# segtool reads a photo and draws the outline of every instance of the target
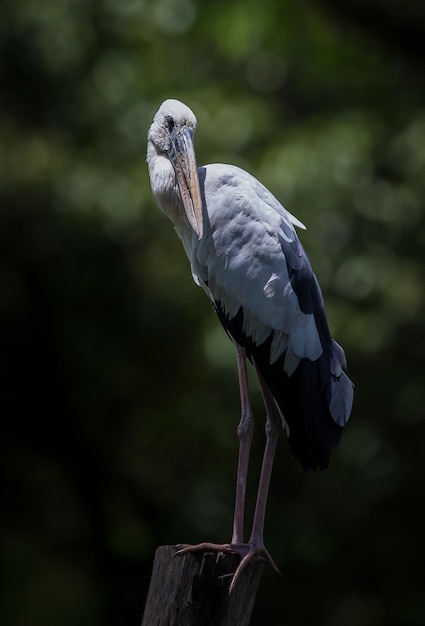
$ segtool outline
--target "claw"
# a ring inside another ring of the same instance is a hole
[[[256,559],[264,561],[268,563],[276,573],[280,574],[280,572],[271,556],[264,546],[251,543],[245,544],[216,544],[208,542],[204,542],[196,545],[183,544],[179,544],[175,547],[179,548],[174,556],[181,556],[188,553],[205,552],[220,552],[228,554],[235,554],[240,556],[241,560],[236,570],[232,576],[231,583],[229,589],[229,595],[231,594],[242,572],[252,559]]]
[[[241,574],[251,560],[254,559],[262,560],[268,563],[277,574],[280,574],[280,572],[271,556],[264,546],[257,546],[253,544],[248,544],[248,551],[243,557],[236,570],[233,576],[229,589],[229,595],[232,593]]]
[[[179,544],[175,546],[180,549],[174,554],[177,556],[181,556],[188,553],[205,552],[222,552],[228,554],[238,554],[242,557],[240,550],[238,549],[246,544],[217,544],[209,542],[202,542],[202,543],[193,545],[189,544]]]

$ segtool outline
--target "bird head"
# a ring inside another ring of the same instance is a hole
[[[193,112],[184,104],[177,100],[169,99],[162,103],[154,118],[148,134],[148,140],[155,146],[157,151],[165,156],[171,163],[174,169],[182,203],[189,223],[200,239],[203,233],[202,204],[193,140],[197,122]]]

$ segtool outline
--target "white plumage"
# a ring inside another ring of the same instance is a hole
[[[242,404],[242,416],[239,428],[241,442],[232,543],[215,547],[238,552],[244,557],[237,573],[252,556],[264,555],[274,565],[263,544],[263,528],[268,486],[278,433],[283,422],[287,428],[291,450],[305,468],[327,467],[331,448],[335,446],[350,415],[353,397],[353,386],[346,373],[344,350],[330,337],[320,288],[294,228],[303,226],[261,183],[248,173],[232,165],[212,164],[197,168],[193,142],[197,119],[187,106],[176,100],[166,100],[159,109],[149,130],[147,158],[152,189],[160,207],[173,222],[190,262],[194,281],[202,287],[213,302],[220,320],[236,347]],[[248,394],[245,360],[246,356],[251,360],[258,375],[267,412],[267,439],[251,538],[248,544],[243,543],[243,517],[248,459],[252,430],[252,417]],[[210,543],[188,549],[212,548]]]
[[[205,191],[204,234],[202,240],[192,237],[190,255],[193,274],[202,282],[207,284],[210,298],[222,304],[225,313],[231,320],[242,306],[244,313],[244,332],[258,345],[262,343],[273,333],[271,362],[275,361],[286,351],[284,369],[288,375],[292,374],[301,358],[306,357],[315,360],[320,356],[322,350],[313,315],[302,312],[296,295],[291,285],[282,245],[282,239],[287,243],[298,242],[293,223],[303,227],[298,220],[282,207],[271,193],[253,177],[239,168],[231,165],[212,164],[199,168],[199,176]]]

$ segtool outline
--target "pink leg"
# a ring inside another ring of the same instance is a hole
[[[250,451],[253,431],[253,419],[249,396],[248,380],[245,349],[235,343],[241,404],[241,418],[237,430],[239,441],[239,452],[236,487],[235,504],[232,539],[230,544],[215,544],[207,542],[191,546],[185,546],[181,548],[177,554],[183,554],[189,552],[202,551],[209,550],[214,551],[235,552],[244,556],[248,550],[248,544],[243,544],[243,532],[247,477]]]
[[[278,411],[272,394],[259,371],[255,365],[256,373],[259,381],[267,414],[265,430],[266,434],[266,443],[260,477],[253,523],[249,544],[255,548],[259,548],[261,551],[265,550],[263,537],[265,517],[268,494],[275,454],[279,437],[282,427],[282,421]],[[275,570],[278,570],[269,556],[268,558]],[[250,557],[250,553],[244,557],[248,560]]]
[[[266,433],[266,444],[264,452],[252,529],[247,552],[243,557],[233,577],[230,587],[230,593],[233,589],[241,573],[252,558],[264,558],[278,574],[279,570],[264,545],[264,540],[263,535],[267,500],[274,459],[275,454],[280,431],[282,427],[282,422],[273,397],[267,385],[255,364],[254,365],[259,382],[267,415],[265,431]]]
[[[205,542],[194,546],[184,546],[177,554],[199,551],[220,551],[241,554],[241,561],[233,577],[229,591],[231,593],[242,571],[252,558],[263,558],[270,564],[275,571],[280,572],[264,545],[263,533],[267,500],[274,458],[282,423],[272,395],[257,367],[254,365],[259,382],[267,414],[266,427],[266,443],[261,471],[251,536],[248,544],[243,544],[243,526],[246,484],[250,447],[252,436],[253,422],[248,393],[245,350],[237,346],[238,369],[241,395],[242,415],[238,430],[240,446],[233,532],[231,544],[214,544]]]
[[[233,531],[231,544],[243,544],[243,531],[246,489],[249,459],[253,430],[253,419],[249,396],[245,349],[236,344],[236,348],[241,404],[241,419],[237,430],[239,441],[239,454],[237,476]]]
[[[253,523],[252,531],[250,539],[250,544],[257,545],[263,545],[263,533],[267,500],[274,459],[279,436],[282,428],[282,422],[273,397],[267,385],[256,367],[256,371],[260,384],[267,415],[266,425],[265,429],[266,435],[266,444],[263,459]]]

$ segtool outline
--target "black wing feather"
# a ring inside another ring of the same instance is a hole
[[[272,333],[266,341],[258,346],[243,332],[243,312],[241,308],[235,317],[229,320],[219,302],[214,302],[220,320],[226,331],[238,344],[245,348],[249,359],[255,362],[272,393],[289,427],[289,446],[294,456],[299,459],[304,470],[328,467],[331,449],[338,443],[342,433],[342,427],[349,418],[353,395],[353,386],[345,371],[346,367],[345,356],[341,347],[331,338],[323,308],[316,310],[316,321],[323,348],[323,352],[319,359],[312,361],[306,358],[302,359],[292,375],[288,376],[284,370],[285,353],[274,363],[270,364],[270,353]]]
[[[242,306],[234,317],[230,319],[219,301],[215,301],[215,307],[223,327],[233,340],[246,349],[248,358],[256,363],[289,427],[289,444],[293,455],[299,459],[304,469],[326,468],[329,464],[330,452],[340,439],[343,427],[349,418],[353,399],[353,385],[346,373],[346,361],[344,351],[331,337],[325,313],[323,299],[320,287],[299,239],[291,227],[290,231],[278,234],[292,288],[298,299],[300,310],[307,315],[313,314],[323,350],[321,356],[315,362],[303,357],[290,377],[284,370],[285,352],[274,363],[270,363],[270,357],[273,332],[271,328],[269,337],[261,345],[257,345],[243,332],[244,312]]]

